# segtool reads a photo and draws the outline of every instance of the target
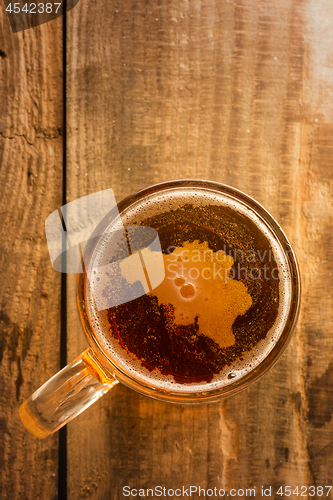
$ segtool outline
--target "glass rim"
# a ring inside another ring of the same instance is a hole
[[[251,370],[235,381],[221,387],[204,390],[196,392],[182,392],[159,388],[128,373],[119,366],[114,360],[109,357],[106,351],[96,337],[91,323],[86,305],[86,273],[78,274],[77,289],[77,302],[82,326],[90,344],[99,356],[101,360],[120,382],[142,394],[161,400],[177,403],[201,403],[213,401],[228,397],[241,391],[260,378],[271,368],[275,365],[287,347],[297,322],[300,307],[301,289],[300,273],[295,253],[288,239],[280,226],[269,212],[260,204],[248,195],[233,187],[213,181],[193,179],[180,179],[160,183],[149,186],[136,192],[122,200],[116,207],[117,211],[113,210],[102,220],[98,227],[108,226],[115,216],[122,213],[128,207],[148,196],[163,191],[178,188],[199,188],[214,191],[235,199],[253,212],[265,225],[276,239],[284,252],[286,260],[288,264],[291,281],[291,289],[289,307],[284,326],[274,346],[261,362]],[[90,258],[96,243],[92,247],[87,249],[87,258]],[[101,234],[100,229],[96,229],[96,234]],[[91,238],[94,242],[94,232]]]

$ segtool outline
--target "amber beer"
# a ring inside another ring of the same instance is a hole
[[[94,278],[84,280],[86,309],[96,342],[126,381],[126,377],[155,390],[187,394],[211,391],[217,392],[230,385],[235,385],[252,373],[259,373],[272,362],[268,363],[274,349],[284,346],[286,332],[293,308],[293,254],[288,243],[282,243],[276,232],[281,230],[263,208],[248,197],[230,188],[220,188],[218,184],[195,181],[174,181],[125,200],[119,207],[121,216],[108,223],[102,245],[98,240],[90,256],[90,264],[97,268],[100,262],[108,261],[107,235],[122,225],[151,227],[157,231],[162,248],[165,276],[163,282],[148,293],[134,300],[99,312],[94,301]],[[110,280],[119,280],[119,288],[126,276],[110,276]]]
[[[90,346],[44,384],[20,406],[20,418],[32,435],[42,438],[58,430],[120,382],[144,395],[174,403],[198,403],[215,401],[237,393],[262,376],[275,364],[288,344],[298,317],[300,302],[300,278],[295,255],[284,233],[268,212],[250,197],[231,187],[208,181],[182,180],[159,184],[140,191],[127,198],[105,216],[81,250],[81,262],[77,285],[78,312]]]

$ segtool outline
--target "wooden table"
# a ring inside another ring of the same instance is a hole
[[[157,485],[171,489],[194,486],[229,490],[256,487],[257,497],[261,498],[261,487],[272,487],[272,499],[287,498],[277,494],[278,487],[325,486],[333,485],[333,412],[332,311],[333,119],[333,3],[329,0],[126,0],[83,0],[65,16],[33,29],[13,34],[3,5],[0,1],[0,181],[1,249],[0,326],[1,392],[0,499],[51,500],[58,498],[67,499],[123,500],[123,487],[151,489]],[[60,368],[61,337],[70,361],[87,346],[77,318],[73,290],[74,278],[68,275],[66,282],[50,265],[43,224],[48,215],[64,203],[111,186],[118,201],[140,188],[161,181],[191,177],[218,181],[239,188],[262,203],[281,224],[296,250],[302,274],[303,300],[297,331],[279,363],[260,381],[241,394],[217,404],[194,407],[175,406],[149,399],[119,385],[67,426],[67,431],[55,434],[43,440],[34,439],[20,424],[18,405]]]

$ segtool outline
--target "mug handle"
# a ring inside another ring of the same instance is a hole
[[[30,433],[39,438],[43,438],[57,431],[87,408],[118,383],[117,379],[104,367],[92,348],[87,348],[84,352],[50,379],[36,391],[21,405],[19,412],[22,423]]]

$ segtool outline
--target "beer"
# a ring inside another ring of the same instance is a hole
[[[165,269],[165,278],[160,285],[134,300],[100,311],[96,307],[94,291],[97,286],[98,273],[86,280],[86,307],[95,338],[109,359],[124,373],[160,390],[193,393],[218,389],[238,380],[255,369],[267,358],[282,334],[289,314],[292,282],[287,255],[274,234],[256,213],[244,203],[224,193],[202,186],[175,186],[146,196],[123,206],[119,217],[112,221],[106,229],[104,237],[97,241],[91,255],[90,265],[97,268],[108,260],[109,239],[119,227],[140,226],[154,228],[159,236]],[[128,280],[132,279],[124,270],[122,277],[110,276],[110,280]]]

